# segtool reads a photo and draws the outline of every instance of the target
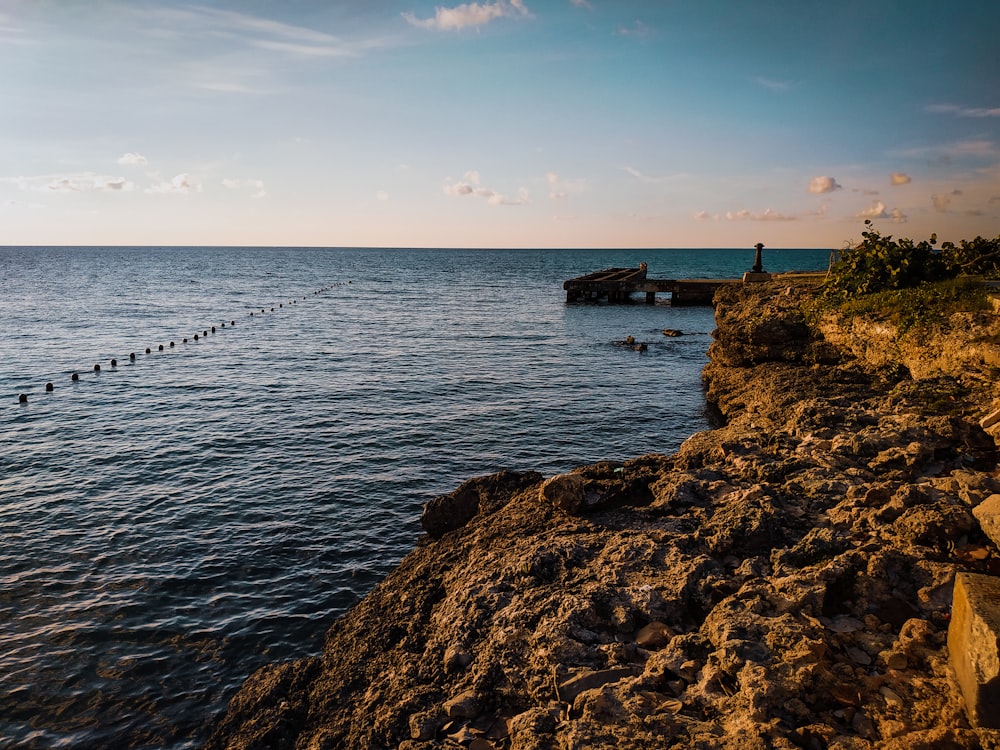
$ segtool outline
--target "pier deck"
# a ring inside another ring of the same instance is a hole
[[[648,279],[646,265],[642,264],[639,268],[610,268],[565,281],[563,287],[567,294],[567,302],[607,300],[611,304],[630,302],[633,294],[644,293],[646,304],[655,304],[657,294],[670,294],[671,305],[711,305],[716,290],[723,285],[741,283],[740,279]]]

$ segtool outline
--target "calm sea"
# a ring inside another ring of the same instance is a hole
[[[0,248],[0,746],[23,748],[196,748],[241,681],[263,663],[318,653],[324,631],[414,547],[422,504],[471,477],[509,468],[558,473],[591,462],[675,450],[686,437],[707,426],[699,376],[714,323],[710,308],[566,304],[562,281],[594,270],[647,262],[653,278],[737,277],[753,263],[753,250],[610,251],[197,248]],[[826,269],[829,251],[764,251],[765,268],[772,271]],[[641,354],[614,343],[630,335],[650,346]],[[666,338],[665,327],[686,335]]]

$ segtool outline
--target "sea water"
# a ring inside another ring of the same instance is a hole
[[[754,250],[529,250],[79,247],[75,248],[0,248],[0,739],[0,746],[24,748],[187,748],[199,746],[241,681],[262,664],[319,653],[324,631],[399,562],[419,538],[421,505],[470,478],[508,468],[553,474],[596,461],[672,452],[691,434],[708,426],[700,376],[714,323],[710,307],[671,307],[666,296],[653,305],[566,304],[562,281],[594,270],[648,264],[650,278],[737,278],[754,263]],[[766,270],[825,270],[829,251],[764,250]],[[641,353],[619,343],[630,335],[649,346]]]

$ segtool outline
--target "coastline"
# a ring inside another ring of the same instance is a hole
[[[1000,733],[970,726],[947,661],[946,640],[955,571],[992,572],[996,553],[970,511],[999,489],[994,440],[977,424],[994,399],[988,359],[970,340],[999,326],[992,312],[962,328],[948,371],[938,356],[949,348],[938,341],[865,352],[850,331],[828,322],[819,336],[800,311],[809,288],[762,284],[723,290],[717,298],[715,338],[704,373],[707,397],[726,424],[691,437],[676,453],[594,464],[548,480],[533,472],[509,472],[471,480],[425,507],[425,537],[388,577],[328,631],[323,656],[264,667],[248,679],[217,724],[205,748],[399,748],[704,747],[1000,747]]]

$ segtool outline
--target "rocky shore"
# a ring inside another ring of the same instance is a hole
[[[948,662],[947,639],[955,574],[961,570],[1000,575],[1000,557],[971,510],[999,491],[996,445],[979,420],[994,408],[998,319],[991,311],[954,318],[950,332],[914,339],[831,318],[810,323],[802,308],[812,289],[778,282],[722,289],[717,297],[715,338],[704,374],[708,401],[718,412],[720,427],[691,437],[675,455],[648,455],[621,463],[600,463],[547,479],[534,472],[508,472],[477,478],[427,504],[422,521],[427,533],[397,569],[329,630],[322,656],[265,667],[249,678],[216,725],[206,748],[376,749],[725,748],[1000,748],[1000,731],[972,727]]]

